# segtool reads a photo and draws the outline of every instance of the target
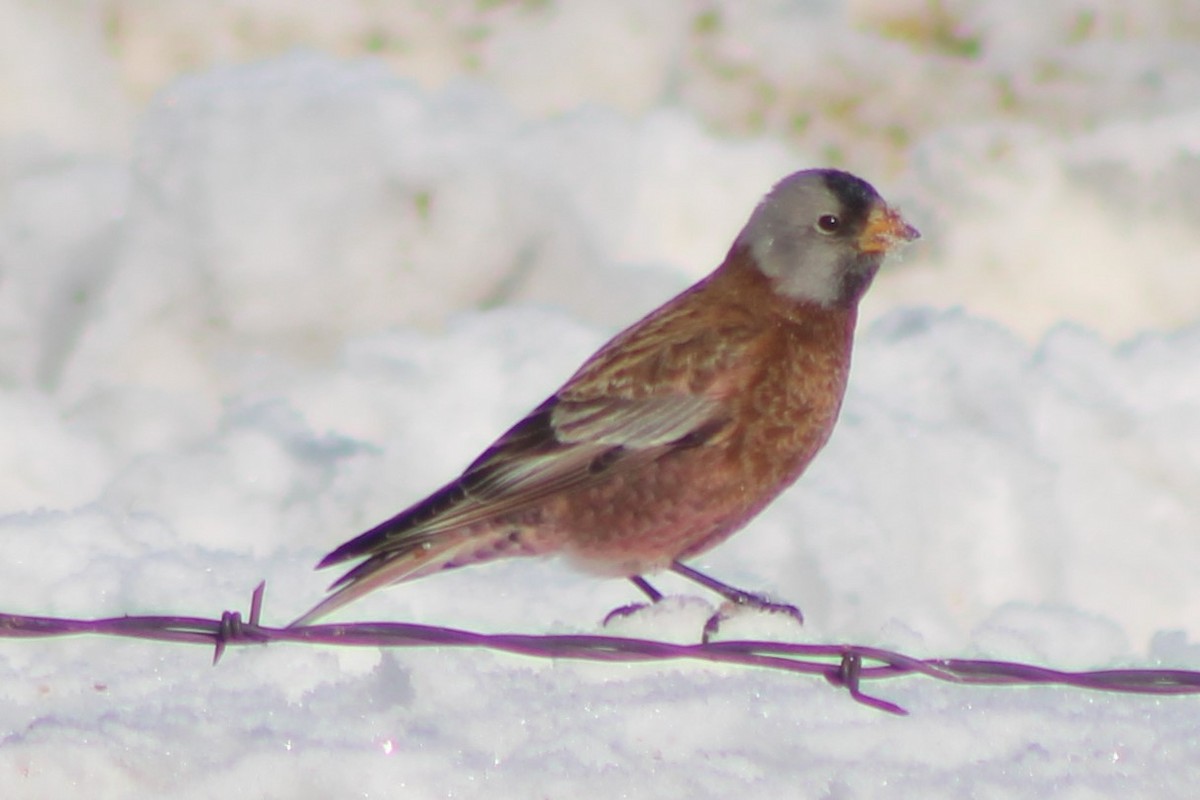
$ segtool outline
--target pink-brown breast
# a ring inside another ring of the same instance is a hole
[[[604,574],[629,575],[652,572],[714,546],[739,529],[799,476],[830,435],[839,411],[847,379],[855,315],[854,308],[828,308],[792,302],[777,295],[744,250],[734,251],[714,275],[626,332],[579,373],[584,380],[611,380],[615,392],[651,394],[668,386],[717,397],[730,422],[701,445],[673,449],[657,459],[626,469],[614,469],[608,479],[556,497],[543,510],[542,523],[556,530],[567,552],[583,569]]]

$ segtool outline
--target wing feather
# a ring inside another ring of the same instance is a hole
[[[698,446],[714,437],[729,422],[722,394],[739,366],[754,361],[745,356],[756,338],[748,314],[731,326],[691,328],[691,334],[681,338],[671,320],[692,313],[687,292],[661,312],[621,334],[599,351],[554,395],[511,428],[473,462],[460,477],[422,501],[334,550],[317,566],[321,567],[355,558],[427,547],[442,534],[531,509],[548,496],[603,480],[610,470],[652,461],[677,448]]]

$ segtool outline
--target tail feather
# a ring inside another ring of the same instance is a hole
[[[376,555],[391,550],[421,547],[421,541],[431,534],[426,524],[452,509],[466,498],[466,492],[460,480],[446,485],[429,497],[346,542],[325,556],[317,565],[318,569],[360,557]]]
[[[416,578],[439,570],[454,563],[464,550],[478,547],[478,542],[463,538],[431,546],[419,547],[399,553],[382,553],[363,562],[334,582],[330,588],[335,591],[303,615],[291,623],[287,627],[301,627],[312,623],[378,588]]]

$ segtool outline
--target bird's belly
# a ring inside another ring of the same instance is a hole
[[[764,492],[762,486],[752,486],[727,461],[695,457],[658,461],[640,469],[616,475],[606,481],[559,498],[547,518],[562,538],[562,552],[580,569],[600,575],[625,576],[657,572],[674,561],[707,550],[738,530],[784,487]]]

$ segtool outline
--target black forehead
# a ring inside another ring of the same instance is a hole
[[[842,205],[844,213],[852,219],[862,219],[867,216],[871,207],[878,199],[879,195],[871,184],[847,172],[835,170],[825,170],[823,175],[826,186]]]

